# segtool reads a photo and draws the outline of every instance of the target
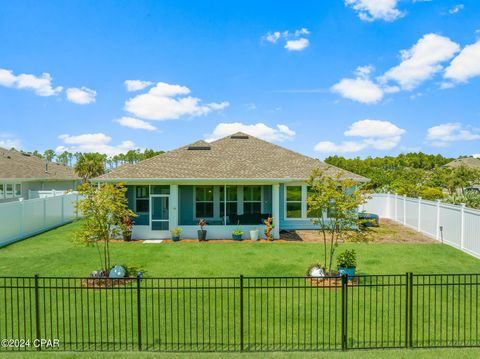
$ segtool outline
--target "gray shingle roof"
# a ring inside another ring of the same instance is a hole
[[[65,180],[73,180],[78,178],[73,169],[62,164],[51,162],[48,163],[48,170],[46,173],[46,162],[38,157],[19,151],[0,148],[0,179],[42,179]]]
[[[480,159],[478,158],[471,157],[468,157],[464,158],[460,158],[446,164],[445,167],[457,168],[463,166],[469,168],[471,168],[480,169]]]
[[[236,179],[307,179],[313,169],[329,168],[332,174],[339,171],[345,172],[346,176],[362,181],[368,180],[363,177],[328,165],[318,160],[298,153],[243,133],[237,133],[209,143],[201,140],[194,143],[140,162],[134,165],[122,166],[96,179],[100,179]]]

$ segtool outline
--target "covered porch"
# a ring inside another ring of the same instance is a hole
[[[275,239],[279,239],[280,215],[280,183],[263,183],[259,181],[250,183],[222,182],[197,182],[191,183],[186,182],[171,184],[128,184],[127,194],[129,206],[138,216],[135,220],[133,239],[162,239],[171,238],[170,230],[179,227],[183,229],[181,237],[191,239],[197,238],[198,220],[204,218],[207,223],[207,239],[232,239],[232,231],[239,229],[244,232],[243,239],[250,239],[250,230],[259,229],[259,238],[263,238],[265,226],[262,221],[270,216],[273,217],[273,223],[275,227],[272,234]]]

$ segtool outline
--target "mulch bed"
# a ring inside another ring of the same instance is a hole
[[[113,288],[122,287],[131,282],[135,279],[133,278],[121,278],[117,279],[103,278],[89,278],[87,279],[82,279],[81,284],[82,288],[94,288],[92,289],[99,288]]]
[[[340,277],[337,278],[333,277],[334,278],[330,277],[326,278],[312,278],[311,277],[310,282],[313,286],[322,287],[341,287],[342,285],[342,278]],[[347,286],[351,286],[358,285],[359,283],[359,278],[355,276],[352,280],[348,280],[347,282]]]

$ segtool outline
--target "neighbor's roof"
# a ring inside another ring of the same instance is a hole
[[[0,179],[40,179],[44,180],[51,179],[55,180],[78,179],[78,176],[74,173],[73,169],[62,164],[51,162],[47,162],[33,155],[15,150],[8,150],[0,147]]]
[[[460,158],[446,164],[445,167],[449,167],[453,168],[464,167],[471,168],[480,169],[480,160],[479,158],[471,157],[467,157],[463,158]]]
[[[353,178],[360,181],[366,181],[366,178],[328,165],[318,160],[295,152],[249,135],[240,132],[212,142],[198,141],[194,143],[140,162],[134,165],[122,166],[108,173],[97,178],[97,180],[106,179],[114,180],[127,179],[254,179],[308,179],[313,169],[329,169],[333,174],[343,171],[346,177]]]

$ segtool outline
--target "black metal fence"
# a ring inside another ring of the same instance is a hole
[[[363,275],[354,277],[351,281],[346,278],[330,277],[319,280],[306,277],[242,277],[194,278],[135,278],[131,280],[105,280],[101,282],[80,278],[36,277],[0,277],[0,351],[37,350],[100,351],[305,351],[415,347],[459,347],[480,346],[479,319],[479,274],[439,274],[417,275],[409,273],[402,275]]]

